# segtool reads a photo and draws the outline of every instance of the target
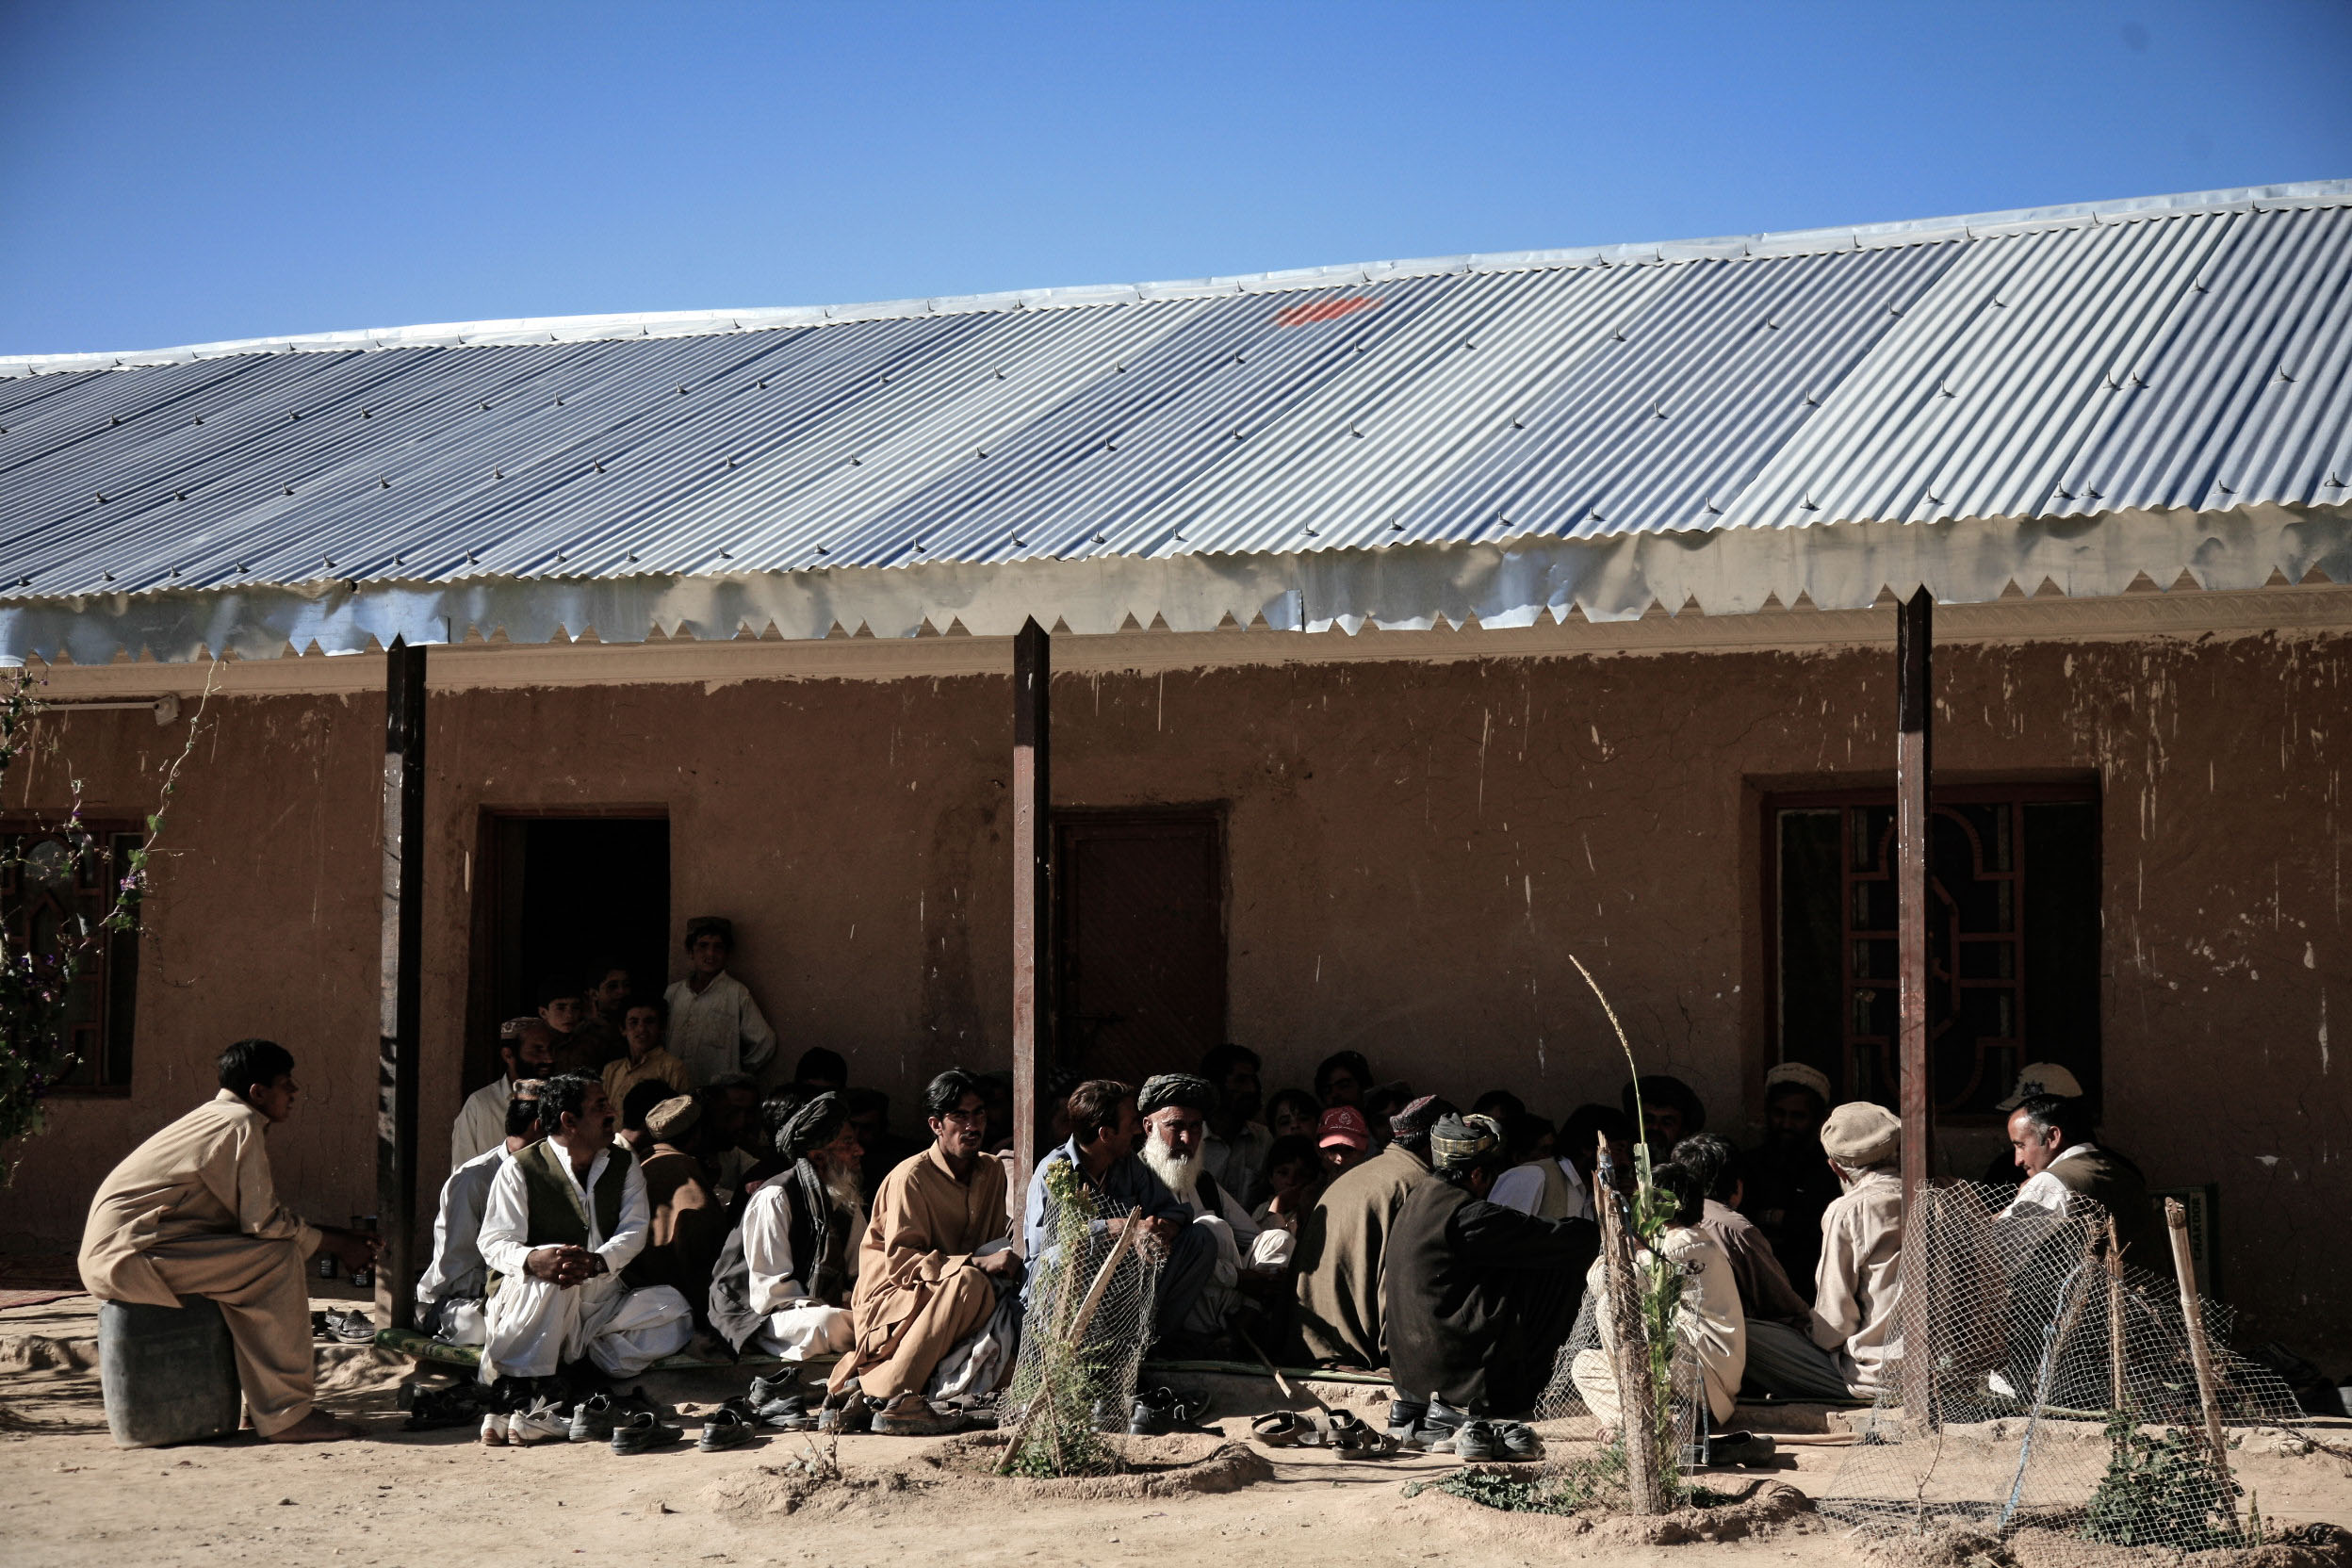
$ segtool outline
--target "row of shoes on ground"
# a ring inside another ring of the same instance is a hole
[[[1325,1447],[1355,1459],[1387,1458],[1404,1447],[1397,1436],[1374,1429],[1346,1409],[1327,1409],[1319,1425],[1311,1417],[1289,1412],[1279,1412],[1261,1416],[1252,1421],[1251,1436],[1272,1447]]]
[[[1451,1452],[1465,1462],[1526,1462],[1542,1457],[1542,1441],[1528,1425],[1518,1421],[1479,1418],[1437,1399],[1427,1402],[1397,1400],[1390,1404],[1389,1434],[1404,1448],[1419,1452]]]

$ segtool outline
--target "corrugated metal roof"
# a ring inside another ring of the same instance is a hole
[[[2341,504],[2352,475],[2352,181],[1833,232],[1329,270],[1233,280],[799,311],[474,324],[13,365],[0,400],[0,601],[275,585],[658,578],[1087,558],[1167,559],[1884,522]]]

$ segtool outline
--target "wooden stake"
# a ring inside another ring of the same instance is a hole
[[[1039,1059],[1051,1059],[1053,1043],[1054,930],[1051,869],[1052,860],[1050,708],[1051,651],[1049,633],[1031,617],[1016,636],[1014,651],[1014,747],[1012,764],[1014,891],[1013,1087],[1015,1145],[1014,1192],[1025,1195],[1036,1162],[1036,1100]]]
[[[2106,1267],[2108,1275],[2108,1291],[2111,1368],[2111,1410],[2121,1412],[2128,1407],[2126,1353],[2127,1346],[2125,1305],[2124,1266],[2116,1226],[2111,1214],[2106,1220]]]
[[[2164,1212],[2179,1284],[2185,1328],[2194,1366],[2206,1433],[2219,1477],[2223,1506],[2228,1510],[2233,1533],[2238,1524],[2228,1451],[2190,1248],[2185,1210],[2177,1199],[2164,1200]]]
[[[1085,1334],[1115,1271],[1132,1247],[1141,1223],[1141,1206],[1133,1207],[1107,1258],[1101,1266],[1067,1333],[1073,1349],[1083,1345]],[[1008,1438],[1005,1453],[997,1469],[998,1474],[1009,1473],[1028,1428],[1047,1401],[1049,1392],[1042,1385]]]
[[[1595,1171],[1596,1207],[1601,1222],[1607,1320],[1612,1331],[1612,1367],[1619,1394],[1620,1439],[1625,1452],[1629,1511],[1639,1516],[1653,1516],[1665,1511],[1657,1440],[1656,1389],[1650,1375],[1646,1337],[1638,1305],[1629,1311],[1627,1305],[1638,1294],[1632,1233],[1624,1211],[1624,1199],[1609,1180],[1613,1168],[1605,1133],[1599,1137],[1599,1154]]]

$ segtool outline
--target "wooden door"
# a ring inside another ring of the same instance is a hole
[[[1193,1070],[1201,1054],[1224,1039],[1227,996],[1221,816],[1214,810],[1188,809],[1056,814],[1056,907],[1060,972],[1058,1029],[1063,1062],[1086,1077],[1116,1077],[1135,1085],[1154,1072]]]

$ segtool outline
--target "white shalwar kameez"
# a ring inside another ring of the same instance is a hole
[[[628,1168],[617,1223],[611,1237],[601,1235],[592,1194],[613,1152],[600,1150],[583,1184],[566,1154],[554,1162],[572,1184],[587,1224],[589,1249],[605,1259],[606,1271],[579,1284],[562,1287],[529,1273],[529,1196],[521,1166],[510,1159],[493,1182],[479,1240],[484,1264],[502,1278],[486,1307],[486,1339],[481,1358],[480,1380],[487,1384],[501,1377],[544,1377],[584,1355],[610,1377],[629,1377],[685,1347],[693,1332],[692,1312],[683,1296],[668,1285],[630,1290],[620,1281],[621,1270],[644,1249],[648,1235],[649,1205],[642,1171],[632,1159]]]
[[[801,1266],[791,1247],[792,1211],[786,1190],[792,1181],[789,1172],[764,1184],[752,1195],[742,1224],[743,1245],[749,1276],[749,1303],[755,1311],[768,1314],[766,1325],[754,1335],[759,1347],[791,1363],[850,1351],[856,1345],[852,1314],[844,1307],[831,1305],[810,1295],[798,1276]],[[847,1270],[841,1294],[847,1300],[867,1217],[860,1208],[850,1210],[851,1241],[843,1250]]]

